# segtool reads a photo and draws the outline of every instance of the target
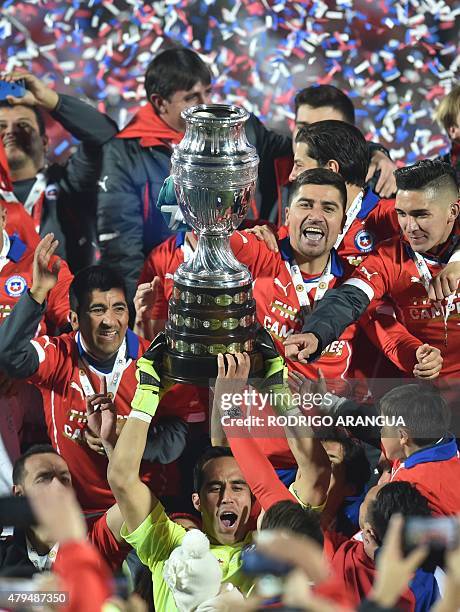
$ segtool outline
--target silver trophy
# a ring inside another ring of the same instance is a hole
[[[244,109],[230,105],[217,104],[192,107],[181,113],[187,125],[184,137],[173,153],[171,174],[180,208],[187,223],[198,234],[198,246],[190,260],[180,265],[174,276],[174,289],[169,305],[164,362],[164,374],[173,381],[206,385],[217,373],[217,354],[247,352],[251,355],[252,374],[257,375],[262,369],[262,358],[255,351],[255,336],[258,327],[252,290],[252,279],[248,269],[235,258],[230,246],[230,236],[246,217],[251,200],[254,196],[259,158],[254,147],[247,142],[244,125],[249,116]]]

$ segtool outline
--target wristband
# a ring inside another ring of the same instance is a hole
[[[150,386],[142,388],[138,385],[131,404],[132,409],[146,414],[153,418],[156,412],[159,402],[158,388],[156,387]]]
[[[130,414],[129,414],[128,418],[134,418],[145,422],[149,424],[151,423],[153,417],[148,414],[145,414],[147,413],[136,410],[131,410]]]

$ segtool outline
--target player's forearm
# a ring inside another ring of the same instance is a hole
[[[319,342],[318,350],[310,357],[310,361],[317,359],[326,346],[340,337],[344,330],[361,316],[369,305],[370,301],[366,293],[357,287],[345,284],[338,288],[328,290],[323,298],[315,308],[312,315],[307,318],[302,329],[302,333],[312,333],[318,338]]]
[[[11,313],[0,327],[0,369],[10,376],[17,378],[26,378],[35,373],[39,365],[39,357],[31,342],[36,333],[37,328],[45,310],[45,304],[38,304],[27,291],[20,299]]]
[[[109,458],[108,481],[116,498],[116,492],[128,488],[133,481],[140,481],[139,472],[142,458],[146,444],[149,427],[150,424],[144,420],[130,416],[128,419],[121,432],[115,447]]]

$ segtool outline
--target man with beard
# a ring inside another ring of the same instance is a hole
[[[112,120],[87,104],[73,97],[57,93],[45,85],[35,75],[24,73],[11,73],[3,78],[8,82],[25,81],[26,93],[22,98],[8,96],[6,102],[0,102],[0,132],[11,174],[13,190],[0,189],[0,194],[7,202],[14,201],[22,202],[26,210],[33,218],[36,230],[43,236],[51,231],[60,242],[58,254],[64,258],[74,272],[92,263],[95,240],[95,191],[100,169],[100,147],[117,132],[117,126]],[[46,111],[77,139],[81,141],[81,145],[64,166],[57,164],[47,164],[46,157],[48,141],[41,109]]]

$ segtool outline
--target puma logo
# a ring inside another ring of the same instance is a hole
[[[98,184],[104,192],[108,192],[107,191],[106,183],[109,178],[107,174],[103,179],[98,181]]]
[[[54,349],[55,347],[54,343],[50,340],[49,336],[45,335],[43,336],[43,340],[45,340],[45,345],[44,343],[43,349],[45,349],[49,346],[52,346]]]
[[[72,381],[71,380],[70,387],[76,389],[79,393],[83,401],[85,398],[83,391],[78,385],[76,382]]]
[[[288,296],[287,290],[288,288],[292,283],[293,282],[288,282],[288,284],[284,286],[279,279],[279,278],[276,277],[274,280],[274,284],[278,286],[283,290],[286,297]]]
[[[374,272],[370,273],[364,266],[361,266],[360,270],[366,277],[370,282],[373,275],[378,275],[378,272]]]

